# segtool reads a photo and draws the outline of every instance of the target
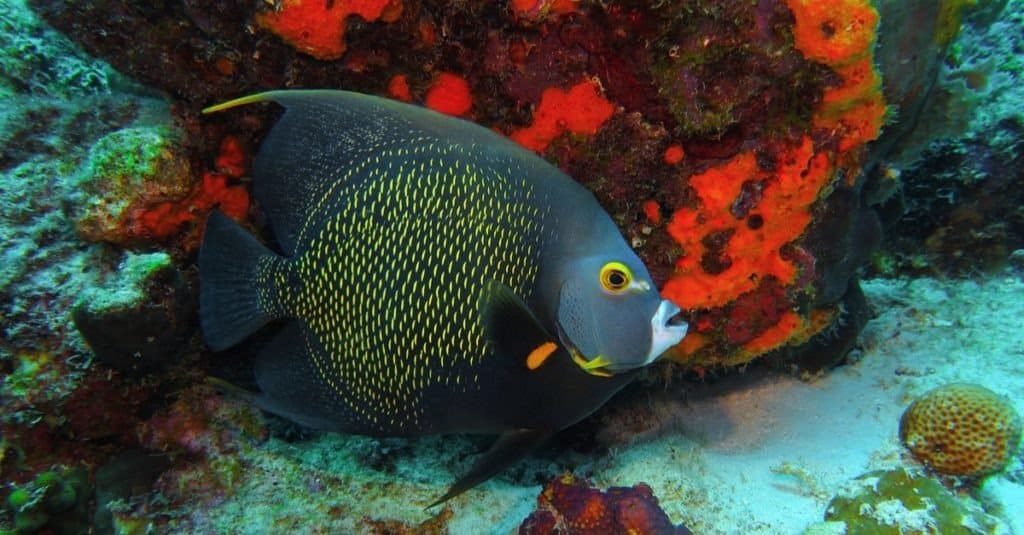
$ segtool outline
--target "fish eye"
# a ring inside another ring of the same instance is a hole
[[[601,268],[600,275],[600,282],[603,289],[608,292],[613,293],[619,293],[625,290],[631,283],[633,278],[631,272],[628,267],[620,262],[608,262]]]

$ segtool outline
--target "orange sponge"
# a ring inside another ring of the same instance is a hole
[[[683,207],[675,212],[666,230],[683,247],[683,256],[677,260],[675,274],[663,287],[663,295],[684,309],[712,308],[723,306],[756,287],[766,277],[771,276],[788,286],[799,274],[798,266],[781,254],[782,247],[803,234],[812,218],[810,209],[819,192],[831,178],[833,168],[826,153],[815,153],[810,138],[804,138],[801,144],[783,153],[776,170],[771,174],[761,169],[753,152],[742,153],[725,164],[690,177],[689,184],[699,198],[700,207]],[[749,196],[760,196],[751,213],[737,215],[737,208]]]
[[[552,14],[561,15],[572,13],[577,11],[577,4],[580,0],[511,0],[510,5],[514,13],[523,18],[534,20],[540,20]]]
[[[795,45],[807,58],[829,65],[841,65],[863,57],[871,53],[875,39],[878,20],[878,12],[866,0],[790,0],[788,4],[795,18],[795,23],[793,32]]]
[[[597,85],[588,79],[576,84],[567,92],[557,88],[546,88],[542,94],[541,101],[534,114],[533,123],[528,127],[513,132],[510,137],[515,141],[532,150],[539,152],[544,150],[553,140],[566,131],[574,133],[591,135],[595,133],[613,113],[615,109],[610,102],[598,94]]]
[[[873,63],[873,50],[878,22],[878,13],[867,0],[840,0],[825,2],[814,0],[789,0],[789,6],[794,15],[794,44],[806,58],[830,66],[840,78],[842,84],[825,91],[821,107],[815,112],[814,128],[829,132],[838,139],[838,152],[847,152],[877,138],[884,123],[886,108],[881,91],[881,79]]]

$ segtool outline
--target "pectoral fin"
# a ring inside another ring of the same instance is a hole
[[[489,479],[532,451],[551,436],[553,432],[545,430],[524,429],[506,432],[499,437],[486,453],[479,458],[470,470],[456,481],[444,495],[429,505],[427,509],[439,505]]]
[[[509,288],[498,282],[492,282],[485,296],[482,314],[485,332],[488,340],[493,344],[496,353],[506,361],[523,366],[530,370],[536,370],[546,362],[560,347],[556,338],[545,329],[526,303]]]

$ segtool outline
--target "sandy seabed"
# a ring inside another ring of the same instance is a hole
[[[1010,398],[1021,413],[1024,407],[1024,281],[1010,272],[1002,276],[979,281],[945,281],[932,279],[868,280],[862,284],[875,315],[861,334],[855,362],[838,367],[817,380],[807,383],[786,375],[761,372],[743,374],[689,392],[685,401],[668,395],[654,401],[673,414],[674,431],[660,433],[659,438],[630,448],[603,476],[611,484],[648,481],[673,519],[689,519],[688,525],[698,533],[796,534],[821,519],[828,502],[845,483],[866,471],[915,464],[898,440],[898,422],[904,408],[918,395],[934,387],[953,382],[977,383]],[[1007,522],[1013,533],[1024,533],[1024,486],[1011,480],[1011,475],[1022,471],[1020,453],[1005,473],[988,478],[981,489],[982,503]],[[673,500],[679,494],[706,500],[694,509],[691,500]]]

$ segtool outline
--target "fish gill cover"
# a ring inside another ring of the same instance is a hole
[[[88,493],[75,466],[95,472],[96,495],[116,504],[96,514],[121,529],[213,529],[212,504],[256,485],[246,474],[269,459],[259,455],[268,434],[289,435],[242,402],[215,395],[203,378],[235,367],[252,348],[212,357],[195,337],[195,254],[207,213],[216,208],[257,232],[266,225],[250,198],[250,157],[277,114],[269,106],[202,118],[200,108],[254,91],[296,87],[343,88],[419,104],[484,125],[536,152],[591,190],[648,267],[662,293],[682,308],[691,332],[649,380],[701,377],[757,360],[813,375],[842,361],[870,313],[857,282],[863,263],[873,275],[977,273],[1021,260],[1022,237],[1019,92],[1021,3],[993,2],[742,1],[628,2],[557,1],[463,2],[392,0],[140,3],[110,0],[84,3],[33,0],[0,5],[3,215],[4,264],[0,269],[4,342],[0,345],[3,411],[0,457],[8,527],[76,531],[48,522],[83,505],[76,499],[54,500],[53,511],[23,501],[27,494]],[[441,449],[442,466],[463,466],[464,441],[403,446],[346,436],[339,461],[315,462],[316,478],[293,470],[284,484],[319,489],[329,483],[361,488],[318,510],[324,524],[344,530],[399,529],[393,524],[365,522],[356,506],[390,494],[431,497],[393,458],[412,449]],[[268,512],[279,530],[305,525],[302,513]],[[95,468],[133,473],[144,494],[125,488],[125,478],[99,477]],[[443,511],[418,527],[442,532],[452,513]],[[364,468],[361,481],[334,473],[346,461]],[[372,513],[411,520],[419,509],[412,498],[407,510]],[[543,472],[520,477],[529,482],[555,478]],[[646,492],[644,508],[660,503]]]

